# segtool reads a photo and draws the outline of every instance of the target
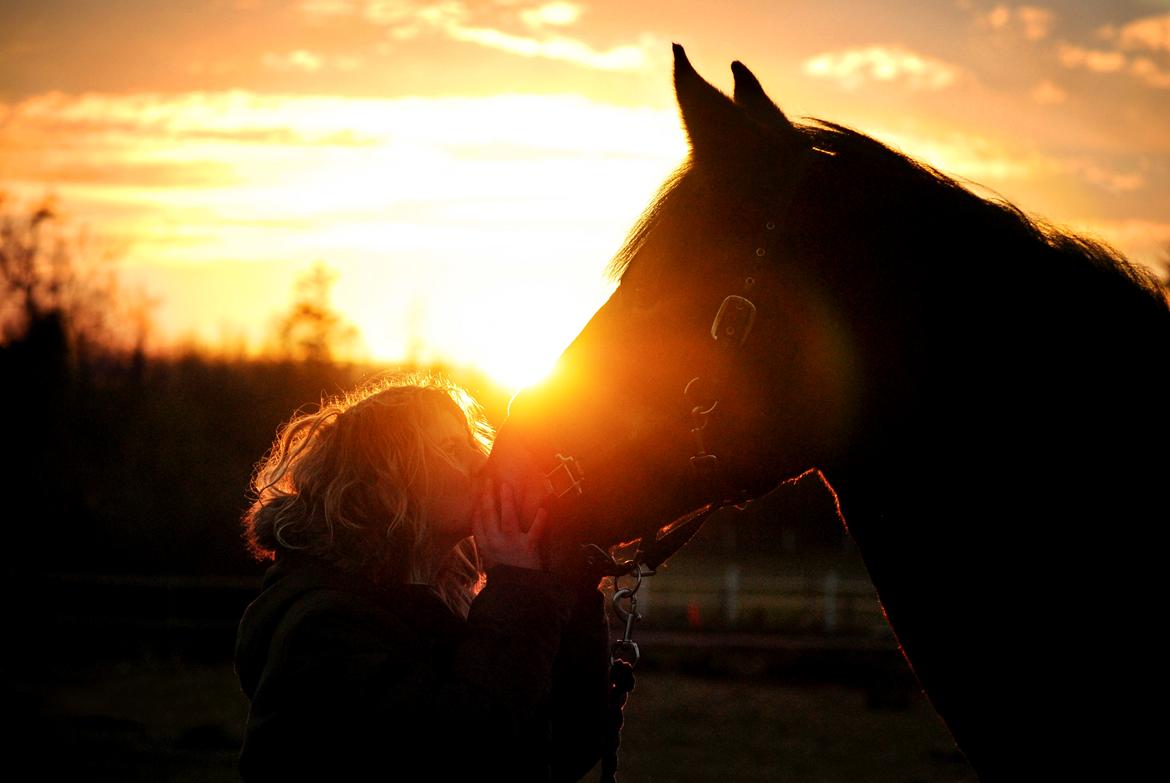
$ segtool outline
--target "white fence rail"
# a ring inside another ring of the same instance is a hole
[[[732,561],[717,567],[687,573],[667,572],[643,580],[638,596],[638,607],[645,619],[647,628],[731,629],[884,636],[890,633],[872,585],[868,579],[844,576],[834,568],[817,575],[785,576],[749,570]]]

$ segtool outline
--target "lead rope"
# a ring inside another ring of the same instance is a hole
[[[608,553],[595,545],[588,545],[590,562],[602,576],[612,576],[615,589],[611,602],[615,613],[623,623],[623,635],[611,645],[610,686],[608,704],[609,726],[602,755],[600,783],[616,783],[621,730],[624,722],[623,709],[635,684],[634,669],[640,658],[639,648],[632,638],[633,623],[643,618],[638,612],[636,595],[644,577],[655,574],[653,569],[643,570],[641,564],[635,560],[619,562]],[[619,588],[617,579],[630,574],[635,580],[631,587]]]

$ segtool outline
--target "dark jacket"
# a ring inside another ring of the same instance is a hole
[[[251,702],[239,770],[246,781],[311,779],[448,780],[485,778],[524,781],[573,781],[584,775],[599,760],[604,739],[608,685],[608,642],[603,598],[594,582],[570,589],[549,573],[505,566],[492,569],[466,620],[451,611],[430,586],[406,584],[378,588],[304,555],[283,553],[267,573],[262,592],[243,614],[237,642],[235,670]]]

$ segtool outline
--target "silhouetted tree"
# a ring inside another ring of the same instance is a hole
[[[118,254],[112,247],[83,228],[69,225],[50,197],[26,207],[0,191],[0,345],[25,341],[47,350],[53,343],[58,350],[72,351],[74,358],[82,362],[96,354],[142,351],[151,325],[150,305],[141,297],[128,297],[120,288],[115,263]]]
[[[281,356],[300,361],[327,363],[351,353],[358,340],[359,331],[332,307],[331,290],[339,275],[322,262],[318,262],[296,281],[293,305],[288,312],[279,318],[276,329],[277,349]]]

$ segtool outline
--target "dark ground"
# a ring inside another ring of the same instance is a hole
[[[733,543],[762,548],[752,520],[740,518],[735,525],[713,525],[645,587],[646,622],[635,631],[644,656],[626,712],[619,778],[627,783],[680,783],[722,781],[946,783],[976,780],[940,721],[919,691],[885,623],[855,551],[839,545],[805,553],[736,554]],[[22,642],[4,648],[4,702],[17,719],[8,737],[14,750],[41,779],[76,777],[88,781],[232,781],[248,705],[229,664],[236,621],[259,587],[259,568],[251,577],[62,575],[10,581],[10,626],[25,629]],[[737,563],[741,621],[730,626],[724,618],[727,563]],[[840,574],[836,627],[825,626],[825,574]],[[399,751],[388,738],[387,757]]]
[[[777,675],[739,676],[656,668],[652,656],[641,670],[626,710],[620,772],[622,781],[662,783],[717,780],[834,782],[855,781],[971,781],[975,778],[924,698],[912,689],[880,706],[880,690]],[[17,757],[27,754],[41,778],[83,773],[87,781],[237,781],[234,766],[247,706],[229,663],[198,663],[144,656],[84,665],[46,664],[33,681],[16,683],[17,708],[30,710],[13,737]],[[397,752],[388,741],[387,754]]]

